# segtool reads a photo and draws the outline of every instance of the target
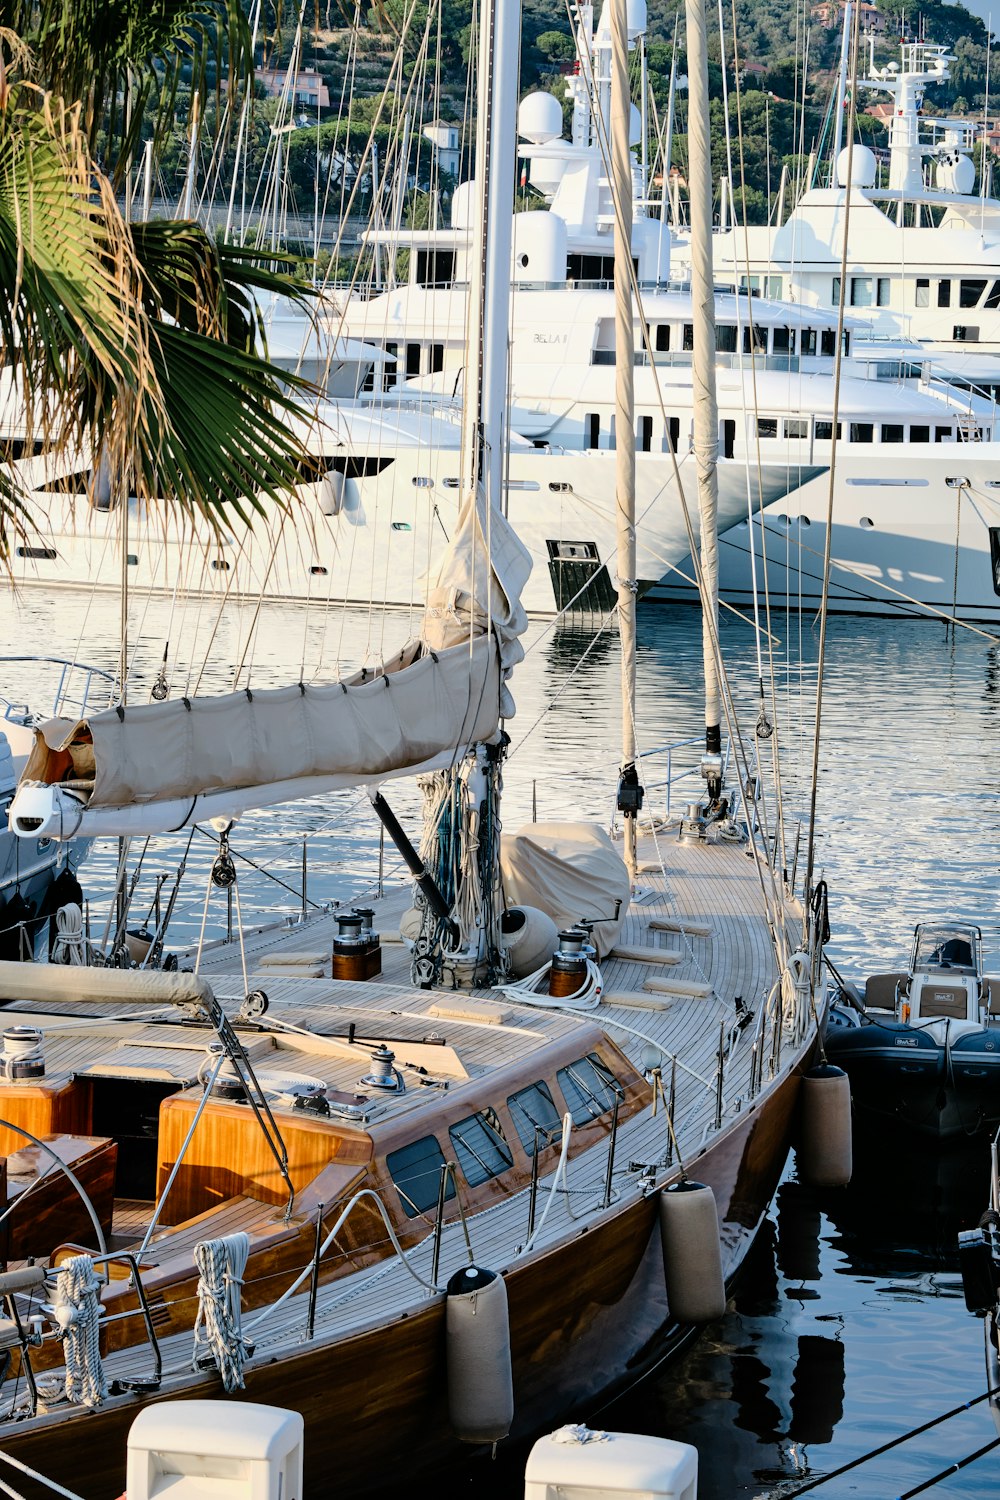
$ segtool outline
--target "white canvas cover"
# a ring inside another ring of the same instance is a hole
[[[484,517],[482,502],[467,501],[430,597],[423,638],[411,642],[378,673],[366,671],[342,681],[148,703],[99,713],[79,721],[53,720],[40,727],[21,783],[51,787],[57,796],[68,792],[87,809],[164,806],[164,828],[177,826],[177,802],[214,793],[269,788],[271,801],[297,796],[296,783],[312,793],[318,778],[336,778],[339,785],[376,782],[381,778],[425,769],[430,762],[495,735],[501,717],[514,712],[504,681],[523,653],[517,638],[527,622],[518,597],[530,570],[530,558],[501,514]],[[255,805],[252,796],[240,796],[240,809]]]
[[[559,928],[595,918],[594,943],[601,958],[613,949],[628,910],[631,883],[623,859],[607,833],[598,823],[529,823],[512,836],[504,835],[501,852],[503,888],[508,906],[523,905],[537,907],[551,916]]]

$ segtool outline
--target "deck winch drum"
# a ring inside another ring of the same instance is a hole
[[[332,964],[332,977],[337,980],[365,981],[382,972],[380,936],[373,931],[373,911],[369,908],[358,908],[336,913],[337,932],[333,941]]]
[[[847,1186],[852,1176],[852,1141],[851,1094],[849,1078],[843,1070],[829,1063],[820,1063],[802,1077],[800,1097],[800,1138],[797,1152],[800,1178],[812,1186],[824,1188]]]
[[[582,928],[571,928],[558,932],[559,946],[552,957],[549,979],[549,994],[555,997],[567,997],[575,994],[582,989],[587,979],[589,955],[594,951],[588,944],[588,935]]]
[[[461,1442],[492,1443],[508,1436],[514,1416],[512,1365],[507,1294],[503,1276],[472,1264],[453,1275],[446,1287],[446,1339],[448,1406],[451,1425]]]
[[[7,1082],[34,1080],[45,1076],[45,1065],[42,1047],[43,1036],[39,1029],[28,1026],[12,1026],[3,1031],[3,1047],[0,1053],[0,1075]]]
[[[722,1315],[726,1306],[726,1292],[721,1258],[720,1231],[716,1201],[712,1187],[684,1179],[662,1191],[659,1196],[659,1223],[668,1303],[672,1320],[682,1324],[695,1324],[709,1321]]]

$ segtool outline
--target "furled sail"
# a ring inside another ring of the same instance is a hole
[[[514,708],[505,681],[523,653],[518,638],[527,622],[518,598],[530,571],[530,557],[500,513],[485,514],[482,497],[467,501],[431,592],[421,634],[376,672],[367,669],[333,684],[305,684],[113,708],[74,722],[58,718],[41,725],[10,810],[10,825],[19,836],[65,839],[80,835],[151,834],[320,792],[440,768],[477,741],[490,739]]]

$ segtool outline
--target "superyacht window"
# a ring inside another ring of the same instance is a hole
[[[687,323],[683,324],[682,339],[682,349],[685,351],[692,351],[694,347],[694,335],[693,324]]]
[[[852,277],[850,284],[850,306],[866,308],[874,305],[874,288],[873,277]]]
[[[438,1200],[442,1168],[445,1164],[445,1158],[437,1139],[431,1135],[411,1143],[386,1156],[387,1168],[408,1217],[414,1217],[435,1207]],[[446,1181],[445,1199],[452,1199],[455,1195],[455,1185],[450,1173]]]
[[[650,452],[652,447],[653,417],[648,415],[643,415],[638,418],[637,435],[637,449],[642,452]]]
[[[784,424],[784,434],[786,438],[801,439],[807,439],[809,435],[809,425],[807,420],[803,419],[785,419]]]
[[[884,443],[898,443],[904,441],[904,428],[903,424],[882,424],[881,431],[881,441]]]
[[[990,527],[989,532],[992,578],[994,592],[1000,597],[1000,527]]]
[[[911,443],[928,443],[930,440],[930,429],[928,425],[919,424],[917,425],[911,425],[909,431],[909,439]]]
[[[795,354],[795,331],[786,327],[774,327],[773,332],[773,352],[778,353]]]
[[[940,425],[935,427],[934,441],[937,443],[954,441],[954,428],[949,425]]]
[[[744,329],[743,340],[743,348],[745,353],[751,353],[751,338],[754,353],[767,353],[767,329],[754,324],[752,328],[748,326]]]
[[[775,417],[757,417],[757,436],[760,438],[776,438],[778,435],[778,419]]]
[[[597,449],[600,445],[600,413],[589,413],[585,418],[587,433],[586,447],[590,449]]]
[[[1000,280],[995,280],[984,302],[984,307],[991,310],[995,310],[1000,308]]]
[[[876,300],[879,307],[889,306],[891,299],[891,280],[887,277],[877,278],[877,295]]]
[[[831,305],[835,306],[839,306],[841,291],[841,277],[832,277],[831,300]]]
[[[737,352],[737,329],[735,325],[721,324],[716,326],[716,348],[718,352],[733,353]]]
[[[937,305],[940,307],[949,307],[951,304],[951,284],[950,280],[939,280],[937,288]]]
[[[832,421],[825,419],[816,419],[814,426],[814,435],[816,440],[821,441],[831,441],[833,436],[833,425]],[[838,441],[841,436],[842,429],[841,423],[837,422],[837,435]]]
[[[836,330],[830,329],[826,329],[821,331],[821,353],[825,356],[834,356],[836,352]]]
[[[963,278],[959,283],[959,307],[964,308],[973,308],[977,306],[988,284],[986,279],[973,278]]]
[[[851,422],[850,427],[850,441],[856,443],[871,443],[874,439],[874,427],[872,423],[866,422]]]
[[[575,1125],[580,1126],[590,1123],[613,1109],[616,1098],[624,1098],[624,1091],[612,1072],[597,1054],[590,1054],[557,1071],[557,1081]]]
[[[930,283],[929,279],[919,277],[916,281],[915,303],[916,307],[920,308],[929,307],[930,303]]]
[[[561,1121],[548,1086],[544,1081],[538,1081],[508,1097],[507,1102],[511,1117],[525,1151],[530,1157],[536,1151],[552,1143],[559,1133]]]
[[[655,333],[655,348],[657,352],[665,352],[669,351],[670,345],[670,325],[666,323],[656,324]]]
[[[486,1108],[450,1127],[449,1134],[458,1164],[469,1186],[475,1187],[498,1176],[513,1164],[513,1157],[498,1117],[492,1109]]]

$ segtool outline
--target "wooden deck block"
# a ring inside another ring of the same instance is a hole
[[[679,951],[640,944],[618,944],[609,955],[610,958],[631,962],[638,962],[644,964],[655,964],[672,965],[681,963],[683,956]]]
[[[706,998],[712,994],[712,986],[708,983],[692,981],[685,981],[673,979],[667,980],[651,978],[644,985],[644,990],[687,998]]]
[[[274,951],[262,953],[256,960],[258,966],[264,968],[307,968],[321,967],[329,963],[329,953],[324,950],[318,951],[297,951],[278,947]]]
[[[659,932],[684,933],[691,936],[707,937],[712,935],[712,924],[694,920],[667,918],[651,918],[648,924],[649,930]]]
[[[512,1011],[492,1002],[458,996],[451,996],[438,1000],[428,1008],[427,1014],[436,1018],[476,1022],[483,1024],[499,1026],[509,1021],[512,1015]]]
[[[664,1011],[668,1010],[672,1002],[668,998],[638,991],[622,991],[602,994],[602,1003],[606,1005],[647,1010]]]

